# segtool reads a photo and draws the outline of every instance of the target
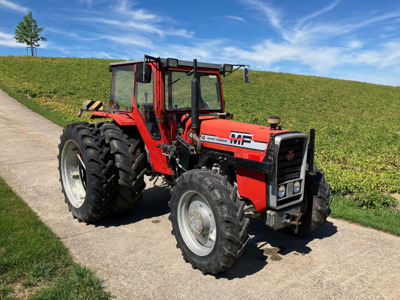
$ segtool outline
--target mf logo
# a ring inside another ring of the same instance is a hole
[[[251,144],[253,137],[253,135],[248,133],[236,132],[231,132],[230,135],[230,144],[242,146],[246,143],[247,144]]]
[[[294,150],[289,150],[287,155],[286,156],[287,160],[290,161],[294,159],[295,153],[294,155]]]

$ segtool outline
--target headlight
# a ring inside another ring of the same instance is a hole
[[[280,185],[282,186],[279,186],[278,191],[278,196],[279,198],[283,198],[284,197],[286,193],[286,189],[284,185]]]
[[[297,182],[294,182],[293,189],[294,194],[296,194],[300,192],[301,186],[299,181],[295,181]]]

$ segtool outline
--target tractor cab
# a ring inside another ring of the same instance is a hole
[[[109,112],[120,113],[133,112],[134,108],[140,110],[154,122],[152,111],[159,113],[165,117],[172,116],[190,114],[192,109],[192,102],[191,98],[192,90],[192,82],[194,78],[194,63],[190,61],[186,61],[168,58],[167,59],[150,57],[146,55],[144,60],[136,61],[130,61],[110,64],[109,68],[112,73],[111,95],[110,99]],[[221,83],[221,75],[225,76],[234,72],[243,65],[235,66],[236,70],[233,69],[234,65],[224,65],[205,63],[198,63],[197,66],[198,71],[196,77],[199,87],[199,113],[203,115],[206,114],[223,115],[225,105],[222,92]],[[246,73],[247,83],[249,77],[248,72]]]
[[[147,149],[150,165],[155,171],[163,174],[174,175],[174,171],[169,167],[164,154],[159,150],[163,144],[170,145],[177,140],[176,131],[188,124],[192,124],[192,116],[194,115],[199,127],[202,119],[219,118],[232,118],[231,114],[225,112],[225,103],[222,90],[221,75],[227,76],[245,65],[225,65],[206,63],[200,63],[169,58],[157,58],[146,55],[143,60],[127,61],[110,64],[109,69],[112,73],[112,80],[109,106],[108,110],[94,112],[90,118],[105,117],[110,117],[121,126],[131,125],[137,127]],[[249,82],[249,73],[246,67],[245,82]],[[192,103],[193,93],[195,93],[196,100]],[[195,80],[195,87],[192,86]]]

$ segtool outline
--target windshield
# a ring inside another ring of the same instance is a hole
[[[191,110],[191,83],[193,79],[193,72],[172,71],[168,70],[165,74],[165,108],[170,111],[173,110]],[[219,110],[222,108],[221,101],[218,76],[214,74],[198,73],[200,85],[200,101],[199,106],[200,110]]]

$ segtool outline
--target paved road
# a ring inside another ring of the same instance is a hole
[[[400,238],[339,220],[331,219],[317,231],[305,238],[294,238],[267,230],[259,220],[252,221],[249,230],[252,238],[246,248],[246,253],[238,265],[223,275],[216,277],[202,274],[183,261],[174,238],[170,233],[171,225],[168,219],[168,190],[164,187],[148,185],[144,193],[144,199],[136,210],[122,217],[107,220],[95,225],[85,225],[74,220],[68,211],[61,194],[57,168],[57,147],[62,128],[33,113],[0,90],[0,175],[24,200],[68,247],[76,261],[88,267],[104,280],[104,287],[119,299],[215,299],[261,299],[274,298],[305,299],[400,299]]]

